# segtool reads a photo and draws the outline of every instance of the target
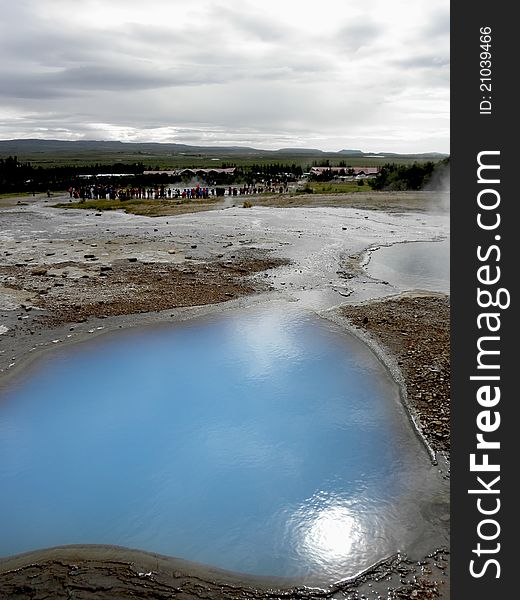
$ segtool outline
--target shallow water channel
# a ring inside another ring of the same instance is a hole
[[[10,380],[0,391],[0,556],[58,545],[93,543],[115,544],[179,557],[233,571],[325,583],[351,576],[397,550],[421,553],[444,541],[448,491],[402,407],[398,389],[385,368],[364,344],[327,320],[285,304],[238,311],[221,316],[107,335],[45,354],[29,368],[23,379]]]

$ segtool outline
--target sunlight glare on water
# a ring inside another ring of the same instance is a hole
[[[435,534],[436,524],[425,518],[423,508],[439,480],[401,405],[397,387],[372,353],[363,344],[327,321],[283,304],[246,310],[220,317],[108,335],[87,343],[71,345],[44,356],[21,378],[0,390],[0,556],[58,545],[90,543],[114,544],[151,551],[245,573],[330,582],[356,573],[381,558]]]

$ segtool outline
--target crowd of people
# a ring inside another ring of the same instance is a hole
[[[157,200],[165,199],[194,200],[207,199],[211,197],[236,196],[256,194],[265,192],[278,193],[288,192],[287,185],[273,186],[246,185],[241,187],[230,186],[226,187],[209,187],[198,184],[192,187],[180,188],[175,188],[163,185],[156,187],[137,187],[106,185],[97,183],[78,187],[70,186],[68,190],[70,199],[83,200],[98,200],[102,199],[113,200],[127,200],[134,199]]]

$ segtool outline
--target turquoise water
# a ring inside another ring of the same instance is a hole
[[[450,241],[447,239],[442,241],[430,242],[420,242],[400,243],[378,249],[372,255],[367,270],[371,276],[388,282],[405,290],[418,289],[450,293]]]
[[[114,544],[156,552],[245,573],[329,581],[354,574],[384,556],[429,538],[438,525],[422,509],[437,484],[434,471],[400,404],[398,390],[372,353],[361,343],[320,318],[279,306],[207,320],[132,331],[66,347],[40,359],[21,380],[7,384],[0,392],[0,556],[57,545],[87,543]]]

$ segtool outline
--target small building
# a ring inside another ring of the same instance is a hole
[[[376,176],[380,172],[381,168],[376,166],[374,167],[329,167],[324,166],[320,167],[312,167],[310,171],[310,175],[314,175],[319,176],[325,173],[330,173],[339,175],[346,175],[350,174],[354,176]]]
[[[198,175],[217,174],[226,174],[233,175],[236,170],[235,166],[228,168],[190,168],[166,170],[156,170],[144,171],[144,175],[168,175],[186,177],[184,176],[193,177]]]

